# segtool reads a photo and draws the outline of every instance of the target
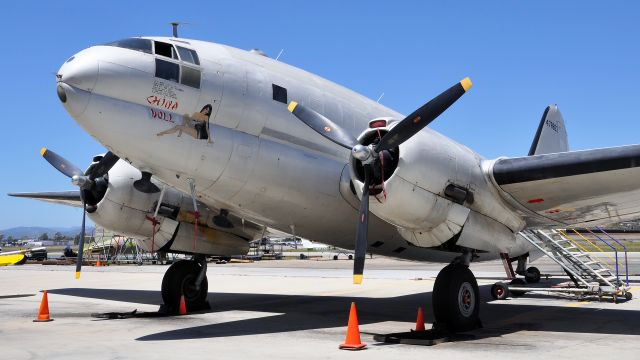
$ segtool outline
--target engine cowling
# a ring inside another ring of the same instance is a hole
[[[259,233],[260,228],[248,226],[235,226],[234,222],[239,220],[225,214],[223,221],[215,221],[216,217],[221,215],[219,211],[214,211],[202,203],[198,202],[198,210],[200,215],[196,238],[194,235],[196,231],[194,226],[195,220],[192,198],[173,188],[166,187],[156,219],[155,234],[152,218],[160,198],[160,192],[146,193],[137,190],[132,184],[141,177],[141,171],[121,160],[108,172],[108,187],[89,216],[95,223],[120,234],[134,237],[139,240],[139,246],[148,251],[155,250],[225,256],[246,254],[249,248],[248,242]],[[162,188],[162,184],[151,179],[158,186]]]
[[[485,250],[496,250],[495,243],[513,244],[513,230],[522,224],[515,218],[498,219],[503,221],[497,221],[482,214],[484,210],[501,205],[492,203],[490,199],[483,194],[489,193],[481,167],[482,159],[465,147],[457,145],[441,135],[427,128],[387,153],[382,153],[383,159],[378,169],[374,167],[373,186],[369,192],[375,199],[370,199],[370,211],[384,220],[396,226],[400,234],[412,244],[423,247],[436,247],[457,236],[459,245]],[[362,144],[370,144],[388,131],[388,125],[393,126],[393,119],[380,119],[386,121],[384,127],[372,128],[363,132],[357,140]],[[350,164],[350,174],[358,196],[361,196],[364,177],[362,164],[353,157]],[[471,241],[477,237],[461,235],[479,231],[478,223],[486,224],[491,223],[493,227],[492,238],[481,236],[477,242]],[[375,124],[380,120],[373,120],[369,124]],[[513,229],[502,224],[512,224]],[[465,245],[459,242],[464,239]]]

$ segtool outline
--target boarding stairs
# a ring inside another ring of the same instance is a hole
[[[628,283],[626,284],[620,280],[617,271],[618,268],[616,252],[616,269],[615,271],[607,266],[600,260],[591,254],[587,252],[560,230],[526,230],[519,233],[522,237],[562,267],[575,285],[576,289],[583,289],[587,292],[598,294],[612,295],[615,299],[616,296],[624,296],[629,289]]]

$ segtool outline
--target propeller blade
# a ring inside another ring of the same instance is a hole
[[[65,175],[70,178],[74,176],[83,176],[84,172],[68,161],[64,158],[52,151],[45,148],[42,148],[40,151],[41,156],[43,156],[52,166]]]
[[[85,227],[86,207],[86,203],[83,199],[83,211],[82,224],[79,242],[76,267],[75,278],[79,280],[80,276],[83,258],[84,243],[85,235]]]
[[[371,165],[364,165],[365,175],[359,214],[355,251],[353,277],[354,284],[361,284],[362,282],[365,259],[368,242],[368,230],[369,208],[369,189],[371,178]]]
[[[94,167],[89,175],[89,179],[93,180],[104,175],[116,164],[119,159],[120,158],[109,150],[102,158],[95,167]]]
[[[352,135],[330,120],[317,112],[294,101],[291,101],[288,107],[289,111],[300,120],[310,127],[315,131],[326,138],[339,145],[348,149],[351,149],[358,144],[357,140]]]
[[[386,134],[385,134],[374,150],[378,152],[395,148],[410,138],[421,130],[434,120],[463,95],[472,85],[471,80],[467,77],[443,92],[428,102],[408,116],[395,126]]]

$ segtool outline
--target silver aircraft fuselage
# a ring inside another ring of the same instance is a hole
[[[171,38],[147,38],[177,45],[197,51],[199,64],[188,64],[176,59],[170,61],[202,73],[199,89],[156,77],[157,55],[113,46],[94,46],[80,52],[62,66],[59,72],[59,84],[65,89],[65,108],[84,129],[103,145],[140,170],[150,172],[159,180],[186,193],[190,193],[189,178],[194,180],[199,200],[216,208],[224,208],[246,219],[313,240],[352,249],[356,225],[358,198],[350,189],[349,151],[318,135],[288,112],[286,102],[293,100],[308,105],[345,128],[356,137],[369,127],[369,120],[380,118],[403,119],[401,114],[336,84],[294,67],[258,54],[208,42]],[[511,206],[503,201],[487,170],[491,163],[466,147],[426,127],[412,145],[422,147],[429,158],[412,159],[427,162],[413,174],[423,181],[416,185],[423,189],[440,189],[449,182],[465,185],[474,190],[476,198],[470,209],[496,221],[516,233],[524,227],[524,222]],[[369,231],[370,243],[382,242],[382,246],[370,249],[374,252],[406,259],[448,261],[459,254],[412,245],[399,232],[396,226],[372,216]],[[201,111],[204,103],[210,104],[209,139],[201,139],[188,133],[194,129],[176,130],[186,119]],[[481,259],[493,258],[506,247],[514,257],[529,250],[514,238],[513,243],[494,247],[478,243],[475,248],[494,252],[481,254]],[[282,97],[282,88],[287,90],[283,98],[274,100],[276,91]]]

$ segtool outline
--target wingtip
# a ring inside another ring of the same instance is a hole
[[[44,146],[42,149],[41,147],[40,154],[42,156],[44,156],[47,150],[46,146],[45,148]]]
[[[288,106],[289,113],[290,111],[292,114],[298,104],[296,101],[291,101]]]
[[[465,77],[460,83],[462,86],[465,92],[469,90],[472,86],[472,83],[469,77]]]
[[[363,275],[361,274],[354,274],[353,277],[353,283],[356,284],[361,284],[363,279]]]

